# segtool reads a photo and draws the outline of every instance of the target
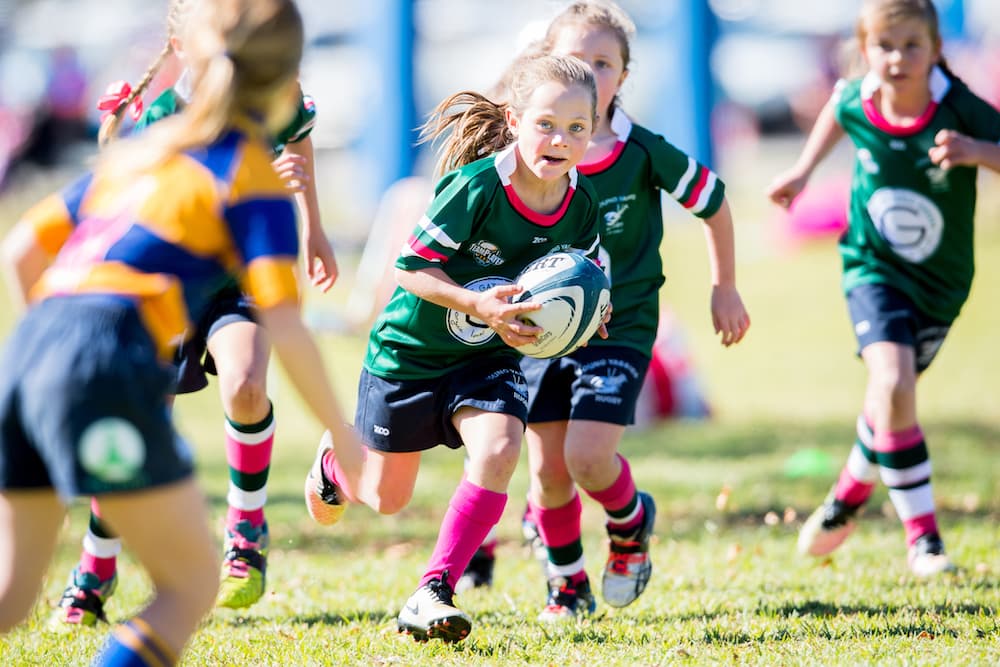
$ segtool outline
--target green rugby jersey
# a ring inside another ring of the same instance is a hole
[[[509,178],[518,163],[513,146],[444,175],[436,185],[434,199],[403,247],[395,266],[406,271],[438,267],[459,285],[481,292],[499,284],[510,283],[529,262],[554,251],[578,251],[596,259],[598,246],[597,199],[591,184],[574,170],[569,171],[570,185],[560,208],[551,214],[540,214],[527,208],[514,191]],[[398,287],[372,328],[364,366],[372,375],[399,380],[437,377],[481,354],[515,353],[486,323],[463,313],[434,304]]]
[[[284,130],[275,137],[273,148],[275,155],[280,154],[286,144],[300,141],[307,137],[315,125],[316,119],[316,111],[314,99],[300,92],[300,104],[297,109],[295,117],[291,120]],[[135,125],[135,130],[139,131],[154,123],[178,112],[184,105],[189,96],[185,94],[182,75],[182,80],[172,87],[165,90],[151,102]]]
[[[607,157],[597,162],[578,166],[579,171],[591,180],[598,194],[601,244],[600,259],[611,280],[613,312],[608,327],[609,339],[594,338],[589,346],[627,346],[649,357],[656,334],[659,315],[658,291],[664,281],[660,244],[663,236],[663,223],[660,190],[665,191],[691,213],[701,218],[710,217],[718,211],[724,199],[725,184],[711,171],[658,135],[632,122],[621,109],[616,108],[611,121],[611,129],[619,137],[616,146]]]
[[[856,146],[849,212],[849,227],[838,242],[843,264],[842,287],[846,293],[858,285],[874,283],[887,284],[902,291],[927,315],[946,322],[954,320],[968,296],[974,271],[973,234],[977,168],[964,166],[944,170],[932,163],[927,153],[941,129],[951,129],[979,140],[1000,142],[1000,113],[970,91],[964,83],[935,67],[930,76],[932,100],[925,113],[913,126],[899,127],[891,125],[878,111],[871,99],[881,82],[874,72],[859,80],[838,83],[833,97],[837,121]]]

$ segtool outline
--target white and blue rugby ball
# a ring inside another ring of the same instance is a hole
[[[579,253],[555,252],[537,259],[524,268],[514,281],[524,290],[512,298],[513,303],[529,301],[543,304],[541,309],[519,316],[522,321],[544,329],[535,342],[515,348],[521,353],[531,357],[544,359],[560,357],[569,354],[588,341],[596,332],[604,318],[610,303],[610,285],[605,273],[592,261]]]

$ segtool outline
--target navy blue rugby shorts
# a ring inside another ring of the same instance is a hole
[[[527,411],[526,385],[515,355],[496,353],[465,364],[437,378],[409,380],[390,380],[373,375],[362,369],[359,385],[355,426],[368,448],[388,452],[414,452],[430,449],[440,444],[456,450],[464,444],[451,419],[460,407],[473,407],[486,411],[512,415],[524,423]]]
[[[915,350],[917,373],[921,373],[928,368],[940,349],[950,329],[951,323],[931,318],[917,308],[909,297],[901,291],[887,284],[861,284],[847,293],[847,305],[858,344],[858,355],[868,345],[878,342],[891,342],[911,347]]]
[[[177,380],[174,394],[194,393],[208,386],[207,374],[218,375],[214,359],[207,349],[208,340],[220,329],[230,324],[238,322],[256,322],[251,299],[233,285],[225,288],[215,295],[209,308],[199,322],[194,335],[178,349],[174,362],[177,367]]]
[[[157,358],[156,349],[131,302],[114,296],[72,296],[50,298],[32,307],[11,336],[0,360],[0,490],[54,488],[65,502],[76,496],[141,490],[186,479],[193,471],[190,449],[173,428],[166,402],[174,383],[174,369]]]
[[[524,357],[520,364],[528,384],[529,406],[528,423],[576,420],[589,420],[626,426],[634,423],[636,405],[651,358],[631,348],[620,346],[589,346],[580,348],[567,356],[555,359],[539,359]]]

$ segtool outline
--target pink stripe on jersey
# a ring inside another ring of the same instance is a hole
[[[596,161],[590,163],[577,165],[577,170],[585,175],[591,175],[602,172],[612,166],[621,154],[626,146],[626,142],[619,140],[608,155]]]
[[[437,252],[422,243],[415,237],[411,237],[407,243],[414,253],[424,259],[429,261],[446,262],[448,258],[446,255]]]
[[[931,101],[923,113],[911,123],[906,125],[897,125],[890,122],[879,112],[871,98],[862,100],[863,110],[867,119],[877,128],[882,131],[895,136],[909,136],[920,132],[930,123],[939,105],[936,101]]]
[[[688,198],[681,202],[682,206],[688,209],[693,208],[697,203],[709,179],[709,170],[700,166],[699,171],[698,180]]]
[[[576,188],[569,187],[559,208],[554,212],[550,214],[542,214],[528,207],[520,198],[517,194],[512,185],[508,184],[503,186],[509,202],[515,210],[531,222],[541,226],[550,227],[559,222],[565,214]]]
[[[888,453],[908,449],[916,445],[924,439],[920,426],[916,425],[910,428],[901,431],[891,432],[886,431],[875,433],[872,445],[872,449],[879,452]]]

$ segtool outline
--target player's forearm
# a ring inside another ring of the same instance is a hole
[[[704,220],[711,279],[713,286],[735,286],[735,234],[728,202],[724,199],[720,208],[716,213]]]
[[[979,157],[978,164],[1000,174],[1000,144],[985,141],[981,141],[979,148]]]
[[[303,220],[303,230],[311,234],[323,234],[320,215],[315,170],[313,145],[311,138],[307,137],[298,142],[287,144],[284,149],[286,152],[304,157],[305,162],[303,167],[307,181],[303,190],[295,193],[295,199]]]
[[[414,271],[396,270],[396,277],[400,286],[415,295],[427,301],[443,307],[474,315],[478,295],[454,282],[442,269],[429,268]]]
[[[311,335],[302,323],[295,305],[288,303],[260,310],[261,318],[267,330],[270,341],[290,380],[306,405],[324,427],[330,430],[335,442],[344,445],[335,449],[338,461],[344,470],[355,480],[360,476],[362,464],[362,452],[348,426],[330,385],[323,360]]]
[[[26,225],[17,224],[3,241],[0,250],[2,254],[5,278],[7,283],[12,305],[19,310],[23,310],[28,301],[29,293],[49,264],[49,259],[38,244],[32,229]]]
[[[808,137],[802,152],[795,166],[796,170],[803,176],[808,178],[817,167],[844,135],[843,131],[836,119],[833,101],[826,104],[821,111]]]

